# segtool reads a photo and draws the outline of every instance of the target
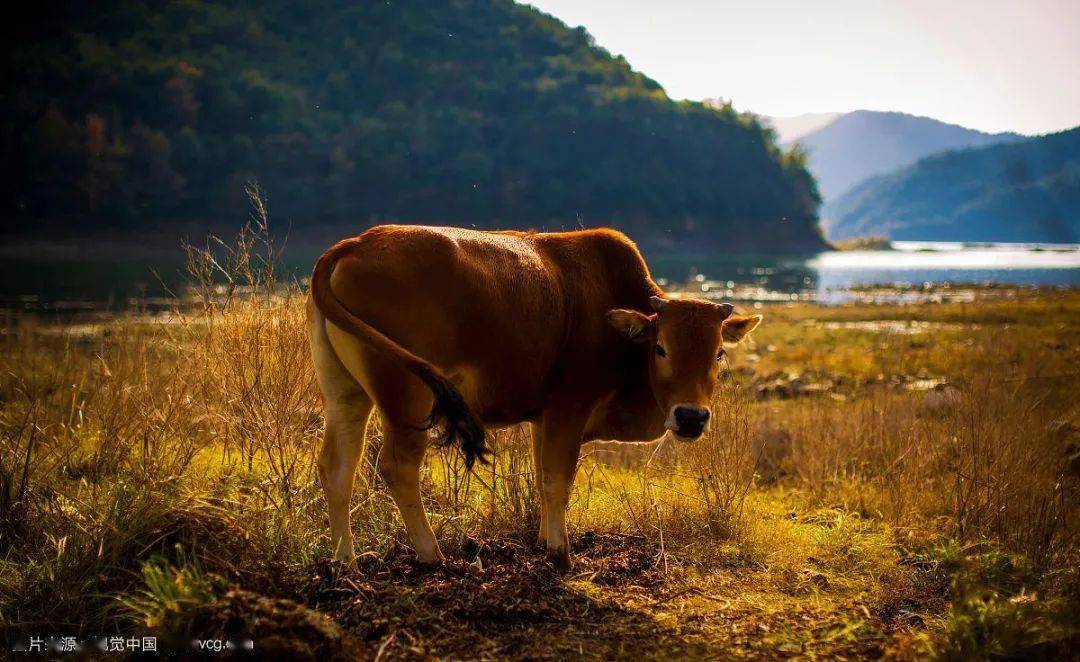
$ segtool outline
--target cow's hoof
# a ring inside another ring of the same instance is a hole
[[[424,567],[432,568],[444,565],[446,560],[441,551],[437,551],[433,554],[423,555],[417,557],[417,562]]]
[[[339,572],[349,573],[356,572],[359,570],[357,559],[354,554],[347,557],[342,556],[333,558],[333,564]]]
[[[561,575],[569,572],[571,567],[570,557],[568,549],[564,548],[556,550],[549,549],[547,552],[547,559]]]

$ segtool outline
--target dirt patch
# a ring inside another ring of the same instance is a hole
[[[642,538],[609,533],[586,532],[572,540],[576,561],[572,575],[561,577],[543,557],[542,550],[513,541],[468,542],[444,566],[429,568],[416,564],[406,550],[395,551],[389,558],[363,557],[358,570],[352,573],[325,562],[314,567],[306,597],[310,605],[328,614],[367,647],[391,658],[415,657],[552,659],[566,656],[604,658],[644,654],[658,655],[678,641],[678,633],[635,604],[655,603],[673,590],[658,563],[659,550]],[[706,644],[680,640],[676,645],[691,657],[713,657],[718,653]]]

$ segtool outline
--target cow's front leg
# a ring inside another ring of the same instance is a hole
[[[566,526],[566,513],[570,492],[572,488],[578,462],[585,419],[554,413],[544,416],[541,422],[540,458],[545,520],[543,532],[549,559],[564,573],[570,569],[569,541]]]
[[[534,491],[540,506],[540,523],[538,533],[538,540],[541,545],[546,545],[548,521],[547,514],[547,504],[543,489],[542,452],[542,435],[540,423],[532,423],[531,427],[532,455],[534,474]]]

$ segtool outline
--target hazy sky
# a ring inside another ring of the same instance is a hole
[[[1049,132],[1080,125],[1080,0],[1035,0],[1008,2],[997,0],[745,0],[737,3],[730,0],[534,0],[529,3],[573,26],[584,25],[602,47],[625,56],[632,66],[661,83],[672,97],[694,99],[719,96],[732,101],[738,109],[773,115],[864,109],[905,111],[987,131]]]

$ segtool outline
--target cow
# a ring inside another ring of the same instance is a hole
[[[760,323],[762,317],[735,315],[731,304],[667,296],[654,281],[634,242],[612,228],[562,232],[479,231],[444,227],[382,225],[336,243],[318,259],[311,278],[308,314],[312,354],[325,405],[324,439],[317,464],[327,503],[335,560],[354,560],[349,502],[367,420],[374,408],[381,418],[384,440],[376,466],[403,518],[411,544],[421,562],[436,563],[444,559],[422,505],[419,476],[432,427],[437,427],[440,443],[458,445],[470,470],[476,460],[486,461],[485,429],[530,422],[536,484],[542,500],[539,537],[550,559],[564,572],[571,565],[565,515],[582,443],[593,440],[652,441],[667,434],[688,442],[707,431],[724,343],[737,343]]]

